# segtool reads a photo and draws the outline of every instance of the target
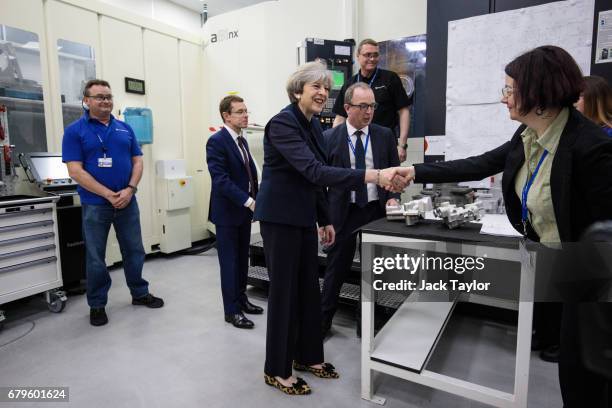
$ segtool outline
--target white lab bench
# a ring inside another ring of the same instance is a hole
[[[383,405],[386,400],[381,396],[375,395],[373,387],[373,372],[379,372],[497,407],[527,408],[527,398],[533,310],[533,297],[536,255],[534,249],[527,249],[518,237],[497,237],[479,234],[480,226],[475,224],[468,225],[456,230],[445,229],[436,221],[425,221],[413,227],[407,227],[402,223],[395,223],[380,219],[361,228],[362,256],[362,309],[361,398]],[[374,335],[375,291],[372,284],[372,259],[377,248],[387,247],[443,254],[479,257],[520,263],[520,282],[515,284],[521,295],[512,299],[492,297],[487,294],[457,293],[446,294],[412,291],[406,300],[378,333]],[[477,303],[503,309],[518,310],[518,320],[513,393],[507,392],[428,370],[427,365],[436,350],[436,346],[447,325],[458,301]]]

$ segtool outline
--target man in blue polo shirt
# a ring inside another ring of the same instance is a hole
[[[163,300],[151,295],[148,290],[148,282],[141,277],[145,254],[142,241],[138,206],[134,195],[143,172],[142,152],[137,143],[133,130],[125,123],[114,118],[112,114],[113,100],[109,83],[103,80],[95,79],[88,82],[84,89],[83,105],[86,111],[81,118],[66,128],[62,143],[63,160],[67,165],[70,177],[77,182],[82,208],[83,233],[86,250],[87,298],[90,309],[90,323],[96,327],[108,323],[105,307],[111,282],[105,261],[106,246],[110,225],[114,227],[122,255],[125,277],[132,296],[132,304],[156,308],[163,307]]]

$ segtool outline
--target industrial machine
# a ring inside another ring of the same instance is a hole
[[[332,111],[335,102],[344,83],[351,79],[353,62],[352,58],[354,42],[327,40],[312,38],[307,38],[298,48],[298,65],[304,62],[308,62],[318,60],[325,62],[332,75],[332,86],[327,103],[319,117],[321,125],[324,130],[332,127],[333,122],[335,115]]]
[[[77,193],[77,185],[69,176],[66,165],[62,161],[61,153],[35,152],[19,156],[21,164],[29,181],[36,184],[42,193],[58,197],[56,208],[58,235],[63,285],[70,293],[84,293],[85,267],[85,248],[82,233],[82,223],[81,206],[75,200]]]
[[[58,265],[55,197],[35,197],[15,194],[15,185],[17,181],[9,128],[9,109],[6,104],[0,103],[0,305],[24,297],[44,292],[50,310],[54,312],[62,312],[66,301],[65,292],[58,290],[62,285],[61,273]],[[7,57],[10,50],[5,44],[1,44],[0,59]],[[4,82],[3,78],[12,63],[8,63],[0,74],[0,85]],[[0,309],[0,329],[5,319],[4,312]]]
[[[9,146],[9,156],[3,155],[2,166],[0,171],[2,186],[0,200],[0,305],[8,302],[39,293],[44,293],[50,312],[60,312],[64,309],[67,298],[64,291],[58,289],[63,286],[60,262],[56,203],[61,197],[46,194],[41,197],[14,194],[14,185],[16,181],[14,165],[10,156],[10,142],[5,132],[4,137],[3,153],[7,151],[4,147]],[[5,318],[4,313],[0,310],[0,329]]]

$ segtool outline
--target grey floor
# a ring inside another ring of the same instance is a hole
[[[158,311],[132,305],[120,267],[112,271],[113,282],[107,307],[110,323],[102,327],[91,327],[88,321],[88,309],[84,296],[71,297],[65,311],[60,314],[49,313],[39,298],[0,307],[8,311],[8,320],[0,336],[0,386],[70,386],[70,403],[18,403],[17,407],[41,406],[46,407],[249,407],[377,407],[360,399],[360,341],[355,335],[351,309],[342,309],[334,322],[333,334],[325,343],[326,360],[332,362],[342,375],[339,380],[325,380],[304,376],[314,390],[310,396],[289,397],[263,383],[266,315],[253,317],[257,327],[250,331],[236,329],[224,322],[219,286],[218,264],[215,249],[197,256],[155,257],[145,263],[145,276],[151,283],[151,292],[164,298],[166,306]],[[510,392],[513,382],[513,349],[515,333],[512,328],[492,323],[483,325],[466,316],[452,319],[428,368]],[[385,407],[484,407],[484,405],[380,374],[375,380],[378,394],[388,399]],[[529,407],[561,407],[556,365],[540,361],[533,353],[529,391]],[[254,303],[266,307],[265,293],[251,288],[248,295]]]

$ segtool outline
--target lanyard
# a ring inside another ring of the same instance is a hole
[[[102,146],[104,156],[106,159],[106,155],[107,149],[104,140],[108,140],[109,135],[112,130],[112,124],[110,121],[106,129],[104,134],[104,138],[102,138],[95,128],[90,124],[89,125],[91,131],[96,134],[97,137]]]
[[[528,217],[527,199],[529,191],[545,158],[548,154],[548,150],[544,150],[544,151],[532,175],[526,182],[524,187],[522,191],[522,211],[521,215],[522,215],[523,230],[525,237],[527,234],[527,228],[526,228]]]
[[[368,83],[369,87],[370,85],[370,88],[375,79],[377,75],[378,71],[378,67],[377,67],[373,76],[369,82]],[[360,70],[357,74],[357,82],[359,82],[361,81]]]
[[[347,140],[352,151],[356,159],[355,148],[355,147],[352,142],[349,135],[348,137],[347,135]],[[364,147],[364,157],[365,157],[367,153],[367,149],[369,141],[369,134],[370,136],[369,132],[366,136],[366,141]]]

